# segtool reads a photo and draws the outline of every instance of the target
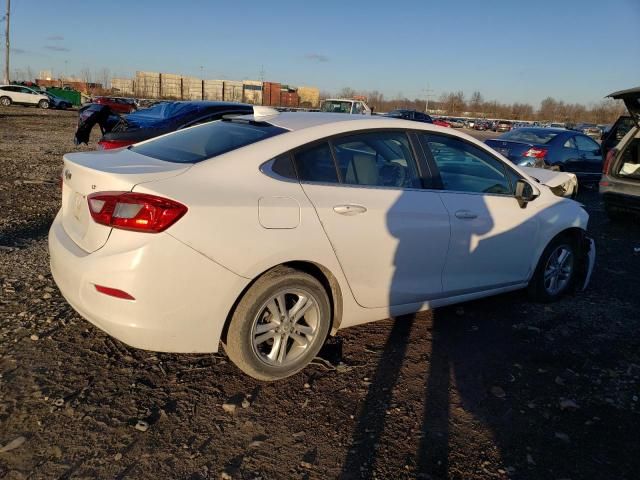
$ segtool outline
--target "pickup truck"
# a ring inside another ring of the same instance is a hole
[[[363,100],[345,99],[337,98],[339,99],[327,99],[322,102],[319,110],[323,112],[336,113],[369,115],[373,114],[371,109]]]

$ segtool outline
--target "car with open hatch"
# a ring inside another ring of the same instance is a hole
[[[579,203],[557,195],[530,169],[512,164],[472,137],[430,124],[385,117],[301,112],[281,113],[266,107],[254,107],[254,113],[199,125],[120,149],[65,154],[63,167],[62,206],[49,231],[50,266],[55,282],[71,306],[93,324],[132,347],[163,352],[216,352],[222,344],[231,360],[245,373],[261,380],[276,380],[296,373],[315,357],[328,336],[346,327],[525,288],[533,297],[546,303],[587,285],[595,257],[595,245],[587,233],[588,214]],[[562,173],[546,172],[549,181]]]
[[[621,220],[628,219],[630,212],[640,215],[640,87],[615,92],[608,97],[624,101],[630,116],[623,116],[616,122],[608,136],[603,143],[603,148],[606,152],[606,157],[603,167],[603,172],[599,185],[599,190],[608,216],[613,220]]]

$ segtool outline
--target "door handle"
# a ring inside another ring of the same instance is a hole
[[[333,210],[338,214],[350,216],[359,214],[367,211],[366,207],[361,205],[351,204],[345,204],[343,205],[338,205],[333,207]]]
[[[460,210],[455,212],[455,216],[460,219],[473,219],[477,218],[477,214],[467,210]]]

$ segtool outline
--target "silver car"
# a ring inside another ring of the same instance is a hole
[[[630,114],[631,128],[617,143],[614,147],[605,152],[606,156],[603,166],[603,174],[599,186],[599,190],[602,196],[606,211],[610,218],[615,220],[624,218],[627,212],[634,211],[640,214],[640,86],[632,89],[611,93],[610,97],[623,100]],[[617,121],[602,143],[606,151],[609,138],[615,140],[618,136],[616,131],[624,122]]]

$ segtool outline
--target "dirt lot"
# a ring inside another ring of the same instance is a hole
[[[530,303],[520,292],[417,315],[343,330],[315,363],[291,379],[271,384],[261,383],[244,376],[221,355],[168,355],[134,350],[100,332],[77,315],[63,300],[49,274],[46,234],[59,204],[58,178],[62,154],[71,150],[76,114],[12,107],[0,111],[0,478],[138,478],[145,479],[262,478],[583,479],[637,478],[640,467],[640,322],[638,289],[640,226],[637,220],[618,226],[607,221],[595,191],[580,194],[591,215],[590,229],[597,241],[599,257],[590,289],[548,306]]]

